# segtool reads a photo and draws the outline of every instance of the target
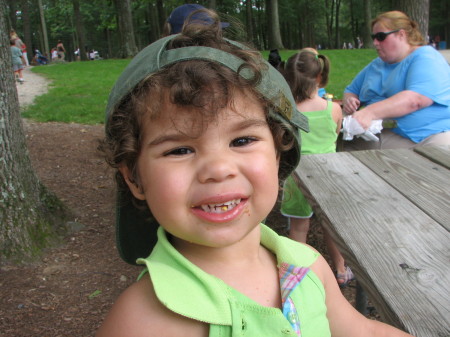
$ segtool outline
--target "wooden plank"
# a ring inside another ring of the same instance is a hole
[[[408,149],[397,149],[393,150],[369,151],[355,151],[350,153],[354,156],[387,182],[432,218],[442,225],[448,231],[450,231],[450,170],[447,169],[431,161]]]
[[[450,169],[450,146],[448,145],[442,145],[440,146],[423,146],[415,148],[414,151],[415,151],[426,157],[432,161],[441,165],[447,168],[448,169]]]
[[[442,227],[350,154],[342,153],[303,156],[300,164],[296,171],[300,179],[299,185],[309,200],[319,220],[330,232],[345,258],[385,321],[419,337],[432,336],[450,336],[450,299],[447,287],[450,281],[449,250],[450,234]]]

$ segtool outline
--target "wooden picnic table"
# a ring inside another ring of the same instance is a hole
[[[384,321],[418,337],[431,336],[437,337],[450,336],[450,146],[426,146],[412,150],[403,149],[344,152],[303,156],[296,172],[299,177],[298,184],[308,199],[319,221],[330,233],[354,272],[359,283],[365,291]]]

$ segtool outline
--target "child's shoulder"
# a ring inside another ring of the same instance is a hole
[[[274,253],[277,257],[278,262],[282,262],[302,267],[308,267],[314,263],[320,255],[314,248],[306,244],[295,241],[287,237],[276,234],[273,230],[266,226],[263,225],[261,235],[261,244]]]
[[[136,282],[121,294],[96,335],[96,337],[112,337],[116,336],[143,337],[149,337],[156,336],[161,337],[178,335],[181,333],[185,336],[208,336],[208,325],[199,322],[176,314],[167,309],[157,298],[151,281],[147,277],[143,277],[140,281]]]

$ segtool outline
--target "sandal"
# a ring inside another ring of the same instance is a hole
[[[337,281],[340,288],[344,288],[348,286],[351,281],[355,280],[355,277],[352,271],[349,266],[345,266],[346,270],[345,269],[345,273],[337,273],[336,276]]]

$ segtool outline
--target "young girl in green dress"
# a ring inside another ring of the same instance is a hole
[[[97,337],[178,336],[300,336],[307,337],[340,336],[409,336],[403,332],[380,322],[369,320],[356,311],[342,294],[326,261],[311,247],[280,236],[261,223],[275,205],[281,183],[298,164],[300,156],[299,128],[307,130],[307,120],[297,109],[289,88],[282,75],[261,58],[259,53],[240,44],[223,38],[219,20],[213,12],[208,12],[212,19],[212,23],[186,25],[181,33],[158,40],[139,53],[121,75],[111,93],[107,109],[106,138],[102,146],[108,160],[118,171],[119,193],[117,232],[119,252],[126,261],[143,265],[144,270],[138,282],[129,287],[119,298],[97,333]]]

